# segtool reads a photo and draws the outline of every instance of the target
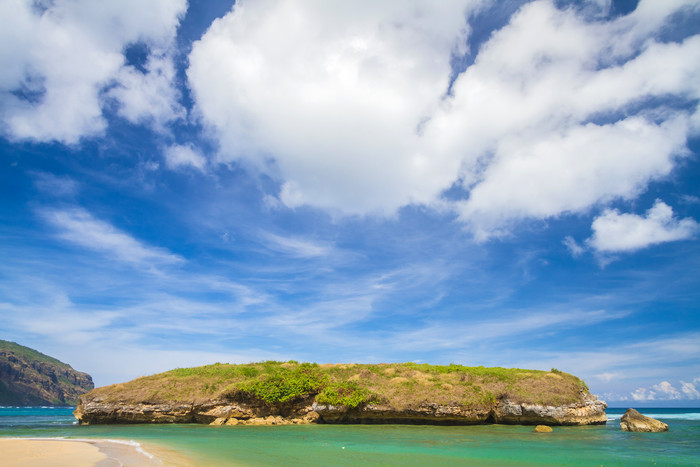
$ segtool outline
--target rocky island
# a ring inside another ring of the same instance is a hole
[[[575,376],[557,370],[547,371],[407,363],[385,364],[314,364],[291,362],[266,362],[240,365],[220,364],[174,370],[124,383],[98,388],[80,397],[75,416],[81,424],[146,423],[199,423],[217,425],[260,424],[353,423],[462,424],[586,425],[606,423],[605,404],[590,393],[584,382]]]
[[[66,406],[75,405],[79,396],[94,388],[94,384],[90,375],[75,370],[69,365],[35,350],[9,341],[0,340],[0,405],[7,406]]]

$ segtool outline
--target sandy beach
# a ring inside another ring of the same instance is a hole
[[[186,459],[174,453],[153,447],[147,452],[134,443],[109,440],[31,439],[0,439],[0,451],[2,455],[2,466],[7,467],[80,467],[154,466],[172,465],[183,466],[193,465]],[[150,453],[156,451],[156,456]]]

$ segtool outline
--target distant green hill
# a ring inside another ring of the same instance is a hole
[[[0,340],[0,405],[24,406],[41,405],[55,405],[62,406],[75,405],[79,396],[93,389],[94,385],[91,376],[85,373],[76,371],[69,365],[35,350],[10,341]]]

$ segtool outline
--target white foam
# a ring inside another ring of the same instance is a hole
[[[665,419],[672,420],[684,420],[693,421],[700,420],[700,412],[674,413],[662,413],[644,412],[642,414],[648,417],[661,420]],[[612,421],[619,420],[623,414],[608,414],[608,421]]]

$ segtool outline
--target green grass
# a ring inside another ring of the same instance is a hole
[[[353,381],[342,381],[332,383],[325,387],[322,392],[317,395],[316,400],[319,404],[339,406],[340,405],[354,408],[367,403],[376,402],[380,402],[379,397],[357,383]]]
[[[377,364],[317,364],[267,361],[237,365],[219,363],[195,368],[180,368],[167,372],[137,379],[130,382],[97,389],[91,394],[113,402],[190,403],[209,400],[234,400],[272,405],[315,401],[321,404],[355,406],[371,403],[386,404],[398,409],[418,407],[427,402],[445,405],[456,405],[473,407],[493,405],[495,401],[503,399],[534,404],[559,405],[580,401],[588,389],[584,382],[575,376],[557,370],[549,371],[464,366],[455,364],[437,365],[411,363]]]
[[[64,363],[52,357],[48,356],[33,349],[8,341],[0,340],[0,350],[7,350],[12,352],[19,356],[23,357],[27,360],[32,361],[32,360],[42,362],[50,363],[59,366],[70,368],[70,365]]]
[[[272,405],[284,403],[300,399],[317,394],[327,385],[327,376],[323,374],[317,364],[304,363],[290,368],[269,364],[266,367],[267,372],[256,378],[245,381],[234,386],[234,390],[254,400],[261,400]],[[249,366],[246,373],[254,373]]]

